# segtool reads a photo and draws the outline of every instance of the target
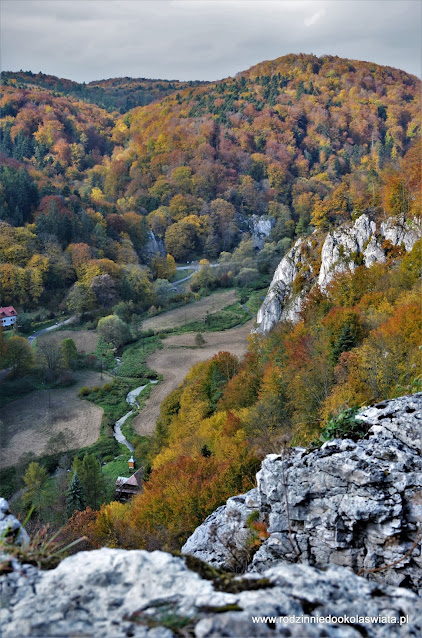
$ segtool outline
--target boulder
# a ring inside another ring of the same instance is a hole
[[[26,544],[30,541],[27,532],[16,517],[10,513],[8,502],[4,498],[0,497],[0,539],[5,538],[19,545]]]

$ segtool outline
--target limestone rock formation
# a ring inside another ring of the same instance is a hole
[[[89,552],[81,552],[66,559],[54,570],[41,572],[34,567],[11,561],[6,574],[0,577],[0,624],[3,638],[67,638],[81,636],[88,638],[169,638],[177,636],[249,638],[255,636],[276,636],[345,638],[376,637],[417,637],[422,630],[421,617],[421,602],[413,592],[369,582],[338,566],[330,566],[325,572],[305,565],[283,564],[276,565],[261,575],[251,574],[247,577],[218,578],[189,569],[187,559],[172,556],[160,551],[123,550],[105,548]],[[364,623],[354,616],[391,617],[391,624]],[[332,620],[316,624],[316,617],[349,617],[344,625]],[[267,617],[260,623],[256,617]],[[288,623],[280,618],[291,617]]]
[[[384,402],[361,412],[356,418],[365,423],[369,430],[366,437],[356,442],[349,439],[336,439],[313,451],[295,447],[289,455],[267,455],[257,476],[258,488],[241,497],[232,498],[204,522],[187,541],[182,550],[217,566],[236,569],[236,556],[241,564],[248,531],[247,518],[254,509],[258,511],[260,520],[266,521],[270,535],[254,556],[248,569],[259,572],[281,562],[299,560],[303,563],[323,568],[330,564],[337,564],[355,571],[373,569],[402,559],[412,546],[422,525],[422,469],[421,446],[422,422],[422,393]],[[365,574],[370,578],[380,582],[409,587],[418,592],[422,589],[421,538],[410,556],[386,570]]]
[[[166,255],[166,252],[163,240],[159,238],[157,238],[152,230],[150,230],[148,236],[148,240],[142,248],[142,257],[148,264],[155,257],[162,257]]]
[[[409,251],[421,236],[421,224],[415,219],[406,220],[393,218],[381,223],[379,232],[374,221],[365,214],[357,218],[354,224],[348,223],[327,234],[322,247],[321,256],[321,265],[318,273],[311,273],[313,285],[317,284],[324,292],[336,273],[345,272],[353,272],[357,263],[363,263],[367,268],[376,263],[385,263],[386,257],[382,245],[385,240],[389,240],[392,245],[397,245]],[[299,315],[304,294],[293,295],[293,283],[306,263],[306,255],[311,247],[311,239],[299,239],[281,261],[275,273],[266,297],[258,313],[257,320],[257,332],[266,333],[282,320],[296,321]]]
[[[264,243],[264,239],[270,235],[275,223],[275,219],[271,217],[267,216],[252,215],[250,219],[250,227],[252,235],[252,244],[254,248],[262,249]]]
[[[304,259],[304,253],[303,248],[310,245],[310,241],[304,241],[299,239],[281,261],[276,270],[264,301],[257,315],[258,332],[266,333],[280,320],[288,320],[295,321],[300,311],[301,299],[300,295],[292,299],[292,291],[293,283],[298,275]]]
[[[14,543],[19,545],[28,543],[29,539],[27,532],[16,517],[10,513],[8,502],[4,498],[0,497],[0,539],[5,538],[12,540]]]
[[[107,548],[73,555],[51,571],[41,571],[0,551],[0,625],[2,638],[68,638],[75,636],[114,638],[169,638],[182,635],[204,638],[270,636],[353,638],[368,637],[416,638],[422,634],[422,603],[414,591],[421,585],[421,548],[419,543],[409,554],[422,519],[422,470],[421,449],[422,393],[384,402],[363,410],[357,418],[369,428],[367,437],[356,442],[347,439],[330,441],[314,452],[296,448],[290,456],[268,455],[258,475],[258,487],[242,496],[234,497],[213,513],[185,544],[183,551],[192,556],[175,556],[162,552],[130,551]],[[248,541],[251,516],[255,511],[267,522],[270,535],[251,559]],[[231,569],[248,567],[247,575],[223,574],[199,561],[198,557]],[[368,574],[372,581],[353,573],[362,567],[368,569],[403,559],[386,570]],[[9,517],[7,501],[0,500],[2,521]],[[365,621],[365,617],[382,618],[378,621]]]

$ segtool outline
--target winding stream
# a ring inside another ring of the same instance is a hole
[[[157,383],[157,380],[153,380],[146,384],[138,387],[128,393],[126,397],[126,402],[133,408],[116,422],[115,421],[114,430],[114,436],[117,441],[123,444],[132,452],[134,451],[134,447],[126,438],[123,434],[121,428],[127,419],[135,412],[135,408],[139,408],[139,405],[137,401],[137,397],[148,385]]]

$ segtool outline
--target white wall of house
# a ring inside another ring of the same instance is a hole
[[[2,317],[1,320],[2,326],[9,326],[13,325],[16,321],[17,317],[16,316],[12,316],[10,317]]]

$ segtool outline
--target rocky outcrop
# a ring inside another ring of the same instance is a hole
[[[194,636],[198,638],[274,636],[346,638],[375,637],[417,637],[422,630],[420,600],[410,591],[371,583],[340,567],[330,566],[325,572],[306,565],[279,564],[265,571],[262,575],[251,574],[246,577],[224,577],[198,565],[189,567],[189,560],[158,551],[124,550],[104,548],[89,552],[81,552],[66,559],[54,570],[41,572],[37,568],[19,563],[14,559],[8,561],[6,573],[0,577],[0,622],[2,638],[67,638],[81,636],[88,638],[170,638],[174,636]],[[365,617],[390,617],[390,624],[365,623]],[[323,619],[320,625],[315,622],[318,617]]]
[[[142,248],[141,254],[142,258],[145,262],[150,263],[154,257],[161,257],[166,255],[165,245],[162,239],[157,238],[152,230],[149,231],[148,240]]]
[[[0,539],[7,539],[18,545],[24,545],[28,543],[29,539],[27,532],[16,517],[10,513],[8,502],[4,498],[0,497]]]
[[[327,234],[321,250],[321,265],[318,273],[311,272],[311,285],[318,285],[324,292],[335,275],[342,272],[353,272],[358,263],[370,267],[375,263],[384,263],[386,259],[383,244],[386,240],[409,251],[421,236],[421,223],[416,219],[404,220],[393,217],[381,223],[378,231],[375,222],[365,213],[357,219],[354,224],[348,223]],[[300,239],[282,259],[275,273],[266,297],[258,313],[257,320],[257,332],[265,333],[272,329],[278,322],[283,320],[296,321],[299,315],[304,294],[293,294],[293,283],[306,263],[306,257],[311,247],[311,239]]]
[[[310,241],[306,241],[299,239],[281,261],[276,270],[264,301],[258,312],[257,319],[258,326],[257,331],[264,333],[269,331],[277,323],[281,320],[295,321],[300,311],[301,303],[301,296],[292,297],[293,284],[299,272],[305,261],[306,248],[310,247]]]
[[[257,476],[258,487],[245,495],[231,499],[204,522],[188,540],[182,550],[217,566],[232,569],[236,567],[236,556],[241,563],[244,559],[245,539],[250,533],[248,518],[254,509],[258,511],[260,520],[267,523],[270,535],[253,557],[249,570],[261,571],[284,561],[299,562],[323,568],[334,563],[355,571],[368,570],[401,561],[384,570],[364,573],[370,578],[380,582],[409,587],[419,592],[422,588],[422,560],[420,539],[410,556],[405,557],[413,545],[422,524],[422,469],[421,446],[422,420],[422,392],[386,402],[364,410],[356,418],[365,424],[369,430],[366,438],[356,441],[340,439],[325,443],[321,448],[310,452],[301,448],[294,448],[289,455],[267,455]]]
[[[363,255],[363,262],[368,266],[376,262],[382,263],[386,260],[384,252],[379,246],[375,238],[376,226],[375,222],[370,220],[367,215],[363,215],[358,218],[353,226],[347,226],[334,231],[328,234],[323,245],[321,255],[321,266],[318,278],[318,284],[322,290],[326,290],[327,286],[335,275],[340,272],[350,271],[353,272],[356,266],[354,259],[360,254]],[[372,241],[367,264],[365,253],[367,246],[373,239]]]
[[[252,236],[252,244],[254,248],[262,249],[264,244],[264,239],[270,235],[275,223],[274,218],[267,216],[252,215],[249,222],[251,232]]]

